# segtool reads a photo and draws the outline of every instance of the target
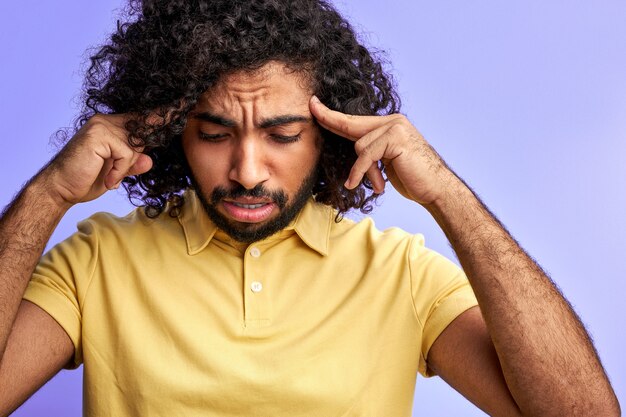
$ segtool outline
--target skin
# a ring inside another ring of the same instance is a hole
[[[457,177],[409,121],[402,115],[378,116],[350,116],[329,110],[314,97],[311,101],[312,112],[322,126],[354,142],[358,157],[346,183],[347,188],[355,187],[365,174],[374,182],[380,183],[382,177],[376,166],[377,161],[383,161],[390,182],[403,196],[425,207],[444,231],[469,279],[480,306],[461,314],[435,341],[427,358],[429,367],[476,405],[491,415],[567,416],[620,416],[620,407],[587,333],[569,304],[542,270],[525,252],[461,179]]]
[[[200,192],[206,202],[217,186],[230,190],[240,185],[249,191],[261,184],[269,193],[281,190],[287,197],[287,204],[291,204],[306,178],[315,170],[320,152],[320,137],[309,108],[310,92],[302,75],[285,69],[280,63],[270,63],[257,72],[232,74],[203,95],[187,124],[182,141],[184,152]],[[281,209],[269,194],[254,197],[246,196],[222,199],[214,205],[215,210],[234,227],[247,230],[254,230],[275,220],[281,213]]]
[[[233,121],[225,141],[201,141],[200,132],[218,134],[225,127],[192,119],[184,134],[183,147],[204,194],[218,186],[240,184],[249,190],[261,182],[271,190],[282,189],[291,199],[305,176],[303,167],[312,168],[320,151],[315,130],[311,121],[277,127],[263,127],[263,120],[286,114],[313,116],[320,125],[354,142],[359,156],[345,185],[352,189],[367,175],[378,192],[386,185],[375,163],[383,161],[392,186],[407,198],[427,208],[446,233],[472,285],[481,307],[466,311],[453,321],[434,343],[427,358],[429,367],[476,405],[491,415],[512,416],[620,416],[619,405],[583,326],[554,285],[462,181],[450,169],[404,116],[351,116],[331,111],[309,94],[298,75],[285,73],[280,64],[272,63],[256,73],[238,73],[228,78],[200,104],[198,110],[214,112]],[[34,268],[56,224],[72,205],[93,199],[117,185],[125,176],[145,172],[151,168],[151,159],[128,146],[123,125],[128,116],[96,116],[86,123],[64,149],[27,184],[0,220],[0,415],[7,415],[72,358],[73,344],[60,326],[40,308],[21,299]],[[219,212],[244,228],[274,220],[280,211],[269,201],[238,201],[268,205],[264,212],[232,211],[227,199],[217,204]],[[275,130],[289,136],[302,129],[299,140],[288,144],[276,144],[273,137]]]
[[[146,172],[152,165],[150,158],[129,146],[123,126],[128,117],[123,115],[95,116],[84,125],[57,156],[36,175],[21,191],[11,205],[7,206],[0,219],[0,322],[0,415],[8,415],[62,368],[73,356],[74,348],[70,338],[55,320],[39,307],[22,299],[26,286],[51,234],[62,217],[74,204],[95,199],[108,190],[118,187],[124,176]]]

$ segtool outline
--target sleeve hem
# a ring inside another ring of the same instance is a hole
[[[470,286],[468,285],[462,291],[449,298],[437,308],[429,319],[428,324],[429,330],[424,332],[426,338],[423,342],[424,350],[424,361],[420,361],[419,366],[419,373],[425,377],[431,377],[435,375],[428,369],[426,361],[430,350],[435,341],[448,326],[453,321],[460,315],[471,308],[478,305]]]

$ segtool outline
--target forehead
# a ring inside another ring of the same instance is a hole
[[[308,110],[308,103],[313,91],[307,73],[289,68],[285,64],[278,62],[270,62],[258,69],[235,72],[224,76],[212,87],[201,96],[198,105],[199,109],[205,109],[220,113],[232,114],[242,107],[251,106],[266,110],[271,112],[293,110],[302,108]]]

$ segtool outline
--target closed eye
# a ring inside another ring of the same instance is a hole
[[[292,143],[298,141],[301,137],[301,133],[298,133],[298,134],[291,136],[275,134],[270,135],[273,140],[278,143],[285,144]]]
[[[227,135],[228,134],[210,134],[202,132],[199,132],[199,138],[204,141],[211,142],[218,142],[224,139]]]

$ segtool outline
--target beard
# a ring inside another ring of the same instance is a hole
[[[192,175],[191,179],[192,185],[197,192],[197,196],[208,216],[215,225],[233,239],[240,242],[249,244],[266,238],[278,232],[288,226],[295,218],[313,194],[313,189],[317,181],[317,171],[315,167],[303,181],[290,203],[284,190],[267,190],[261,183],[252,189],[247,189],[240,185],[236,186],[229,190],[221,186],[215,187],[208,198]],[[232,221],[218,211],[217,206],[224,198],[235,199],[241,197],[267,198],[275,203],[279,210],[278,215],[274,218],[258,224]]]

